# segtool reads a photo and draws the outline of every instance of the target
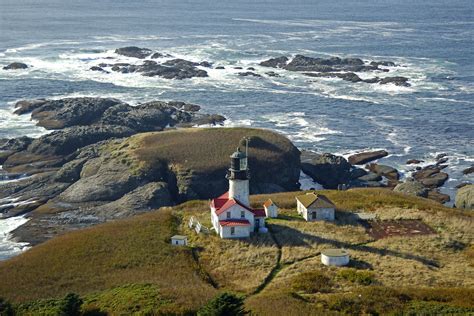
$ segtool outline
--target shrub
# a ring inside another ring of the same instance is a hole
[[[428,302],[414,301],[403,310],[403,315],[464,315],[469,315],[474,313],[474,308],[454,306],[448,304],[432,302]]]
[[[12,307],[10,303],[2,298],[0,298],[0,316],[9,316],[14,315],[14,312]]]
[[[298,291],[302,291],[308,293],[318,293],[316,292],[326,293],[331,292],[332,282],[330,278],[318,271],[308,272],[302,273],[293,278],[292,282],[292,286],[293,290]]]
[[[60,304],[59,309],[60,310],[59,315],[64,316],[73,316],[80,315],[81,311],[81,306],[83,302],[83,300],[77,294],[73,293],[68,293],[62,300]]]
[[[201,308],[198,312],[198,316],[216,316],[223,315],[221,316],[245,315],[246,313],[243,306],[243,299],[232,294],[228,293],[221,293]]]
[[[375,279],[373,273],[372,273],[368,271],[358,271],[354,269],[350,268],[346,268],[348,269],[342,269],[338,271],[337,276],[338,278],[362,285],[370,285],[374,283]]]

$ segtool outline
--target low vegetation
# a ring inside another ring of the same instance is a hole
[[[81,312],[97,315],[108,313],[113,315],[134,314],[173,314],[199,313],[203,315],[220,315],[227,303],[241,310],[240,302],[244,301],[246,310],[258,315],[279,314],[289,315],[352,314],[474,314],[473,216],[469,213],[445,208],[425,199],[408,197],[381,189],[358,189],[346,191],[323,191],[337,206],[336,223],[304,222],[294,211],[294,192],[269,195],[281,208],[280,217],[268,220],[269,233],[256,235],[246,240],[222,240],[212,234],[197,234],[187,227],[191,215],[210,228],[208,201],[191,201],[172,208],[165,208],[126,220],[122,220],[67,234],[35,247],[21,255],[0,264],[0,296],[12,303],[12,308],[25,314],[35,315],[62,308],[68,293],[78,293],[72,302],[82,302]],[[354,218],[353,212],[373,212],[380,219],[419,219],[434,229],[437,234],[416,236],[400,236],[376,240],[367,234],[363,225]],[[351,257],[350,267],[328,267],[321,264],[320,257],[321,250],[334,247],[347,249]],[[175,234],[188,235],[189,247],[172,247],[168,239]],[[252,196],[252,203],[259,206],[268,195]],[[0,300],[0,308],[9,308],[5,300]],[[229,297],[226,292],[237,293]]]

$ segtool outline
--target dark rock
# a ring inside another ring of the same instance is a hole
[[[280,75],[272,71],[264,73],[270,77],[281,77]]]
[[[203,67],[210,68],[212,68],[212,64],[206,61],[202,61],[204,62],[200,62],[199,65]]]
[[[418,164],[424,162],[423,160],[411,159],[406,162],[407,165],[412,164]]]
[[[242,68],[244,67],[236,66],[234,67],[233,68],[233,69],[240,70],[244,69]]]
[[[442,204],[446,203],[450,201],[450,196],[446,194],[441,193],[440,191],[436,189],[431,189],[433,190],[429,190],[428,193],[427,197],[432,200],[434,200]]]
[[[405,77],[399,76],[395,76],[397,77],[387,77],[380,79],[379,83],[382,84],[387,84],[391,83],[396,85],[397,86],[403,86],[407,87],[411,86],[408,82],[409,79]]]
[[[285,56],[280,56],[282,57],[272,58],[271,59],[264,61],[260,62],[260,65],[266,67],[280,68],[284,68],[286,66],[289,59]]]
[[[103,67],[98,66],[94,66],[89,69],[89,70],[93,71],[97,71],[105,73],[110,73],[102,68]]]
[[[367,166],[367,170],[368,169],[373,172],[390,180],[397,180],[399,179],[399,175],[398,171],[394,168],[389,166],[378,164],[372,163]]]
[[[456,189],[459,189],[467,185],[471,185],[473,183],[467,182],[463,182],[455,186]]]
[[[410,195],[423,197],[427,197],[428,195],[428,189],[424,187],[424,185],[419,182],[412,179],[410,181],[410,179],[405,182],[399,184],[395,186],[394,191]]]
[[[26,136],[22,136],[22,137],[10,139],[5,142],[1,145],[0,146],[0,151],[11,151],[15,152],[24,150],[32,143],[34,139]]]
[[[160,57],[165,57],[165,55],[161,54],[163,53],[156,52],[152,54],[150,58],[153,59],[162,58]]]
[[[225,67],[223,66],[219,66],[215,67],[215,69],[225,69]]]
[[[350,174],[350,178],[352,179],[356,179],[364,176],[368,174],[366,170],[361,168],[355,167],[351,169]]]
[[[341,184],[345,184],[349,182],[351,177],[351,166],[344,157],[332,155],[328,153],[322,154],[318,154],[307,151],[303,151],[301,159],[302,160],[301,167],[303,172],[328,189],[336,189]]]
[[[355,82],[353,83],[358,82],[362,81],[362,80],[359,76],[354,73],[339,73],[329,72],[325,73],[305,73],[303,74],[312,77],[316,77],[335,78],[340,78],[346,81]]]
[[[467,185],[459,189],[458,190],[456,194],[455,201],[455,205],[457,208],[470,209],[474,209],[474,186],[472,183],[471,185]]]
[[[262,77],[262,76],[253,72],[239,72],[238,75],[242,77],[246,77],[250,76],[257,77]]]
[[[47,102],[47,101],[43,99],[38,99],[40,100],[23,100],[19,101],[14,105],[15,109],[14,114],[20,115],[32,112],[34,110],[40,107]]]
[[[469,174],[474,173],[474,166],[472,166],[468,168],[463,170],[464,171],[462,171],[464,175],[468,175]]]
[[[359,165],[367,163],[377,159],[379,159],[388,155],[388,152],[384,150],[378,150],[380,151],[365,152],[359,153],[349,156],[348,160],[350,164],[355,165]]]
[[[393,67],[397,65],[393,62],[389,61],[381,61],[375,62],[377,61],[373,61],[369,64],[372,66],[378,67],[379,66]]]
[[[447,162],[447,161],[450,159],[446,157],[444,158],[439,159],[436,163],[436,165],[440,165]]]
[[[442,153],[438,154],[435,158],[437,160],[439,160],[447,156],[447,153]]]
[[[255,68],[253,67],[248,67],[247,70],[251,71],[255,71]]]
[[[12,70],[27,69],[28,67],[28,65],[24,63],[18,62],[14,62],[8,65],[3,67],[3,70]]]
[[[425,186],[431,188],[439,187],[443,185],[449,177],[447,173],[441,172],[440,172],[429,176],[429,177],[419,179],[420,182]]]
[[[130,47],[125,47],[116,49],[115,52],[117,54],[129,57],[140,58],[138,59],[143,59],[152,54],[152,50],[145,48],[141,48],[134,46],[128,46]]]

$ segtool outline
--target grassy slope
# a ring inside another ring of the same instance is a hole
[[[247,295],[247,307],[264,315],[276,310],[283,314],[316,313],[326,310],[353,310],[375,299],[385,304],[370,303],[381,312],[407,305],[433,309],[459,307],[473,308],[474,283],[473,217],[470,213],[449,209],[425,199],[409,197],[386,190],[370,189],[358,189],[343,192],[324,191],[338,205],[338,221],[334,223],[307,223],[298,218],[293,210],[295,193],[271,194],[272,199],[284,209],[280,218],[268,221],[273,234],[263,235],[240,241],[221,240],[215,236],[196,235],[187,228],[186,223],[191,215],[198,217],[204,225],[209,225],[208,202],[194,201],[127,220],[119,221],[72,233],[54,239],[0,265],[0,296],[19,302],[41,298],[60,297],[71,291],[81,293],[90,307],[98,306],[105,310],[119,313],[139,310],[182,311],[195,309],[217,292],[206,280],[206,275],[223,290],[237,291]],[[421,218],[437,230],[437,235],[411,238],[397,237],[372,242],[361,227],[351,221],[347,211],[362,210],[376,212],[380,218]],[[338,269],[321,266],[319,254],[320,249],[335,245],[346,247],[351,253],[354,268],[361,272],[370,269],[374,282],[368,286],[338,277]],[[303,272],[313,273],[320,272],[329,278],[329,288],[322,292],[308,293],[301,289],[295,290],[292,286]],[[188,249],[169,247],[167,238],[176,232],[188,235],[199,259],[199,266]],[[252,197],[253,203],[259,204],[269,195]],[[401,302],[401,297],[410,297],[409,303]],[[259,288],[266,278],[268,283]],[[403,295],[390,289],[399,289]],[[282,260],[277,265],[280,252]],[[275,239],[282,248],[278,249]]]
[[[188,129],[171,130],[163,132],[137,134],[127,139],[122,143],[110,146],[108,150],[116,157],[123,157],[123,162],[133,166],[138,164],[138,168],[145,169],[165,163],[179,166],[201,173],[210,174],[227,169],[229,165],[229,157],[236,149],[240,143],[242,151],[245,147],[243,137],[251,137],[249,145],[250,163],[254,170],[259,170],[261,166],[270,162],[282,162],[295,148],[287,138],[270,130],[246,128],[186,128]]]

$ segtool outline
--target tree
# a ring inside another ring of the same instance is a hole
[[[232,294],[224,292],[218,295],[201,308],[198,312],[198,316],[224,316],[245,315],[246,313],[243,306],[244,304],[242,298]]]
[[[10,303],[2,298],[0,298],[0,316],[10,316],[14,315],[14,311],[13,308]]]
[[[59,314],[62,316],[79,316],[81,313],[81,305],[83,304],[83,300],[77,294],[73,293],[68,293],[62,300],[59,308],[60,308]]]

